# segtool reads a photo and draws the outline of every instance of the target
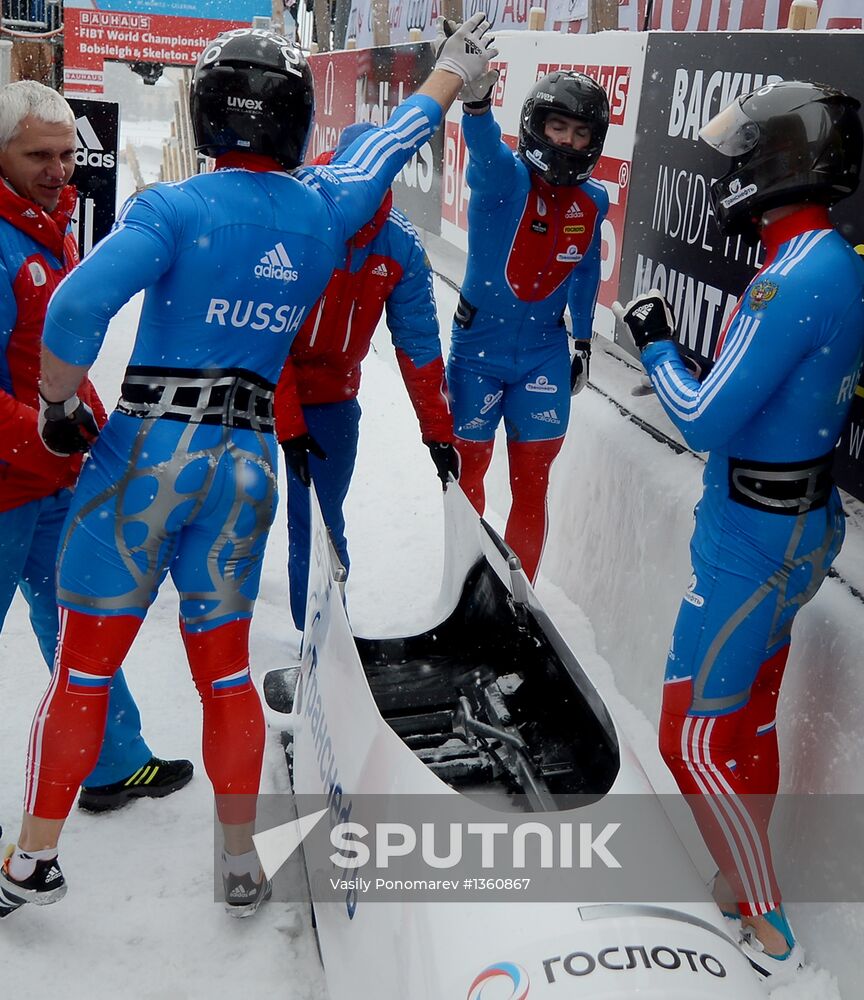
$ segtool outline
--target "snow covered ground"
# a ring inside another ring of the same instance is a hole
[[[124,666],[154,751],[163,756],[188,756],[196,762],[197,776],[186,790],[160,802],[141,801],[117,813],[94,817],[74,810],[62,842],[62,861],[71,889],[61,904],[44,908],[28,907],[0,924],[0,996],[53,1000],[104,1000],[118,996],[141,1000],[218,1000],[243,994],[287,1000],[324,1000],[327,996],[307,912],[303,906],[271,903],[248,921],[231,921],[212,900],[213,821],[209,786],[200,760],[200,709],[176,630],[176,593],[166,584]],[[353,562],[347,601],[358,634],[395,634],[414,625],[437,594],[442,558],[443,527],[439,485],[399,377],[383,352],[366,360],[361,398],[364,413],[358,464],[345,515]],[[16,835],[23,787],[24,750],[32,712],[46,682],[46,673],[30,630],[24,602],[17,598],[0,637],[0,703],[3,721],[0,766],[0,821],[7,841]],[[594,631],[586,615],[556,586],[542,577],[537,593],[581,659],[659,790],[674,791],[674,784],[657,755],[653,723],[618,691],[610,664],[597,652]],[[287,609],[285,513],[280,512],[270,540],[252,635],[252,666],[256,676],[293,660],[298,640]],[[116,399],[141,302],[133,300],[113,323],[93,377],[107,403]],[[795,985],[773,991],[773,1000],[840,1000],[836,983],[827,972],[807,969]],[[128,128],[148,180],[154,178],[163,123],[138,122]],[[288,776],[275,732],[268,743],[263,790],[286,790]],[[435,283],[444,330],[455,307],[455,292],[439,281]],[[488,517],[493,526],[501,528],[502,497],[496,492]],[[620,419],[621,447],[629,448],[632,425]],[[121,189],[130,190],[129,173],[121,168]],[[639,447],[665,449],[643,435]]]

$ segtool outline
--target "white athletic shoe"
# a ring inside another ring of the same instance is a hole
[[[751,927],[743,927],[739,946],[760,979],[772,990],[779,985],[793,982],[799,969],[804,965],[805,957],[804,950],[800,944],[795,941],[786,957],[779,958],[766,954],[764,948]]]

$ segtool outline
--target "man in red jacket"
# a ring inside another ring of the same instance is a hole
[[[76,134],[74,114],[62,96],[36,82],[23,81],[0,88],[0,306],[0,629],[18,587],[29,604],[31,624],[46,662],[52,668],[58,629],[55,578],[58,545],[71,494],[82,464],[82,454],[58,455],[48,451],[40,439],[38,383],[43,322],[52,291],[78,261],[77,245],[69,226],[78,195],[69,182],[75,166]],[[106,733],[98,764],[85,782],[78,804],[92,812],[116,808],[137,796],[164,796],[189,782],[194,767],[186,760],[165,761],[155,758],[141,735],[139,713],[121,674],[114,679]],[[92,384],[85,378],[77,392],[82,405],[93,412],[89,426],[94,436],[107,417]]]
[[[368,352],[375,329],[385,308],[398,363],[420,424],[422,436],[445,488],[450,475],[458,478],[458,458],[453,447],[453,425],[448,403],[431,269],[417,232],[404,215],[392,206],[392,193],[388,193],[375,216],[347,244],[344,265],[335,271],[294,342],[276,392],[276,425],[288,472],[289,581],[292,613],[297,629],[304,629],[310,542],[309,482],[313,482],[332,541],[346,570],[349,566],[342,507],[348,490],[356,458],[361,408],[356,398],[360,383],[360,364]],[[335,151],[322,154],[315,163],[336,161],[352,142],[374,126],[365,122],[346,127]]]

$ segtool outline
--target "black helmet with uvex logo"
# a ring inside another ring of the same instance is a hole
[[[773,83],[738,98],[706,124],[698,134],[707,144],[731,160],[725,173],[712,183],[711,196],[718,227],[723,236],[741,236],[753,244],[759,239],[759,222],[763,214],[771,209],[800,202],[815,202],[830,206],[855,192],[859,182],[864,142],[858,100],[832,87],[797,80]]]
[[[191,84],[190,105],[192,128],[197,149],[207,155],[216,156],[231,150],[257,153],[272,157],[287,169],[299,166],[303,161],[314,115],[314,90],[311,69],[299,49],[288,38],[269,30],[248,28],[224,32],[207,45],[197,62]]]
[[[571,71],[555,71],[541,78],[530,90],[521,110],[518,144],[518,153],[528,167],[550,184],[565,186],[580,185],[590,176],[601,155],[609,123],[609,106],[607,96],[602,86],[587,75]],[[586,148],[579,150],[555,144],[545,136],[545,120],[552,112],[587,123],[591,129],[591,141]]]

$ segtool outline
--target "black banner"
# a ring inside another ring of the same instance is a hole
[[[762,248],[750,249],[739,240],[725,240],[716,228],[709,197],[709,186],[725,161],[698,139],[698,130],[736,97],[779,79],[805,79],[833,85],[861,98],[861,41],[855,34],[777,33],[686,34],[651,34],[648,45],[633,166],[634,188],[629,201],[622,256],[620,288],[621,301],[658,286],[671,302],[678,321],[679,340],[704,359],[712,357],[718,338],[735,303],[762,263]],[[838,447],[835,471],[841,488],[864,500],[864,388],[858,387],[850,421]],[[833,222],[853,245],[864,242],[864,188],[832,211]]]
[[[110,230],[115,218],[119,125],[119,104],[110,102],[69,98],[68,101],[75,115],[77,136],[76,167],[72,180],[79,193],[79,200],[73,223],[81,257],[85,256]]]

